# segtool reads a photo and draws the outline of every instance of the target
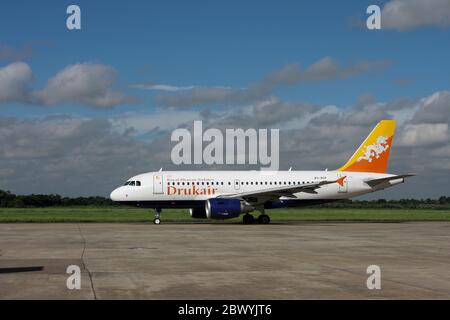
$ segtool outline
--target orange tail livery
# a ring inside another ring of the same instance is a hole
[[[386,173],[388,164],[388,161],[393,140],[396,123],[396,120],[382,120],[377,125],[345,165],[338,169],[338,171],[361,172]]]

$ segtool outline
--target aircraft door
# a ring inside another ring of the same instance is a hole
[[[153,178],[153,193],[156,194],[163,194],[163,175],[154,175]]]

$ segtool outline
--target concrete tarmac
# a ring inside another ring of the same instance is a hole
[[[420,299],[450,299],[450,223],[446,222],[411,223],[289,223],[265,225],[216,224],[106,224],[102,223],[80,224],[0,224],[0,299]],[[69,265],[78,265],[81,270],[81,289],[69,290],[66,285],[67,277],[66,270]],[[369,265],[378,265],[381,269],[381,290],[369,290],[365,284],[369,276],[366,272]]]

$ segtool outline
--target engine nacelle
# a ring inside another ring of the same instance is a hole
[[[249,205],[238,199],[227,199],[213,198],[215,199],[210,199],[206,201],[205,206],[206,217],[209,219],[229,219],[237,217],[241,214],[253,211],[255,209]]]
[[[200,219],[206,219],[207,217],[205,208],[193,208],[189,209],[190,216],[193,218]]]

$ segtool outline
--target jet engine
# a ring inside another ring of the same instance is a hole
[[[205,206],[205,211],[207,219],[229,219],[237,217],[241,214],[250,212],[254,210],[254,207],[244,202],[239,199],[228,199],[214,198],[206,201]]]
[[[190,215],[192,218],[201,219],[206,219],[207,217],[206,212],[204,207],[202,208],[193,208],[189,209]]]

